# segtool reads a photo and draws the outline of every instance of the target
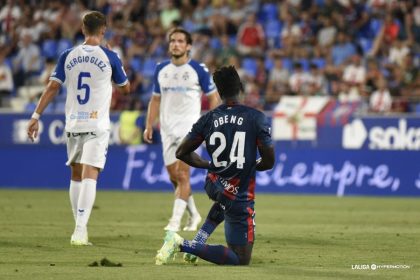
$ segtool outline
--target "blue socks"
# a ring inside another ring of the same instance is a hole
[[[235,252],[228,248],[224,246],[220,245],[211,245],[203,244],[191,241],[184,240],[183,244],[181,246],[181,251],[183,252],[190,253],[210,262],[221,265],[239,265],[239,259]]]
[[[198,243],[205,244],[206,243],[208,238],[220,223],[224,221],[224,213],[219,203],[214,203],[212,207],[209,211],[208,215],[205,222],[201,227],[194,238],[193,241]]]
[[[205,244],[207,240],[212,233],[220,223],[224,221],[224,212],[219,203],[214,203],[208,214],[207,218],[205,222],[200,229],[192,241],[184,240],[183,244],[180,246],[182,252],[190,253],[203,259],[210,262],[221,265],[239,265],[239,259],[235,252],[228,248],[224,246],[220,245],[209,245]]]

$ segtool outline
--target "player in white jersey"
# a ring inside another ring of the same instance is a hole
[[[75,223],[75,228],[71,238],[71,245],[92,245],[88,241],[87,225],[96,195],[96,185],[99,172],[104,168],[110,133],[110,126],[109,111],[112,95],[112,81],[116,84],[123,93],[128,94],[130,90],[130,86],[121,62],[116,53],[100,45],[105,33],[106,25],[106,18],[102,13],[95,11],[84,14],[82,30],[86,41],[81,45],[65,51],[60,55],[55,69],[46,88],[43,93],[28,125],[28,137],[33,141],[37,137],[39,129],[39,119],[44,110],[53,99],[62,85],[66,86],[67,92],[65,111],[66,119],[65,131],[67,139],[67,150],[68,160],[66,164],[71,167],[71,179],[69,192]]]
[[[154,77],[154,92],[148,107],[146,126],[144,133],[144,141],[152,143],[153,126],[159,114],[161,136],[163,145],[163,156],[165,165],[175,189],[175,198],[172,216],[164,230],[180,231],[180,225],[185,209],[189,211],[189,218],[187,224],[182,230],[195,231],[202,218],[196,208],[190,186],[190,171],[189,166],[175,157],[175,153],[182,140],[200,116],[201,108],[201,99],[202,93],[207,95],[211,109],[215,107],[220,103],[220,99],[210,74],[205,65],[189,58],[189,52],[192,46],[192,39],[190,34],[182,28],[175,28],[169,34],[169,51],[171,59],[156,66]]]

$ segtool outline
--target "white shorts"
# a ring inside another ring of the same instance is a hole
[[[103,169],[106,161],[106,156],[108,148],[110,133],[110,131],[95,131],[97,132],[76,133],[66,132],[67,148],[67,152],[68,160],[65,165],[70,165],[73,163],[78,163],[93,166],[98,168]]]
[[[180,145],[183,139],[183,137],[165,136],[162,132],[161,135],[163,147],[163,158],[165,166],[171,165],[177,161],[176,155],[176,151],[177,149]]]

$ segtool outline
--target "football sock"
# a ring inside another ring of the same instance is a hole
[[[188,203],[184,200],[179,198],[176,198],[174,202],[173,209],[172,218],[171,216],[171,221],[176,221],[180,223],[183,215],[185,211],[187,204]]]
[[[187,210],[191,217],[197,216],[197,215],[199,216],[198,210],[197,210],[193,196],[194,195],[190,195],[187,202]]]
[[[78,203],[77,215],[76,226],[78,228],[84,228],[87,226],[92,209],[95,200],[96,192],[96,185],[97,181],[92,179],[83,179],[82,181],[79,198]]]
[[[69,193],[70,201],[74,218],[75,222],[77,218],[77,210],[79,195],[81,186],[81,182],[80,181],[76,181],[72,180],[70,182]]]
[[[236,253],[232,250],[224,246],[220,245],[210,245],[198,243],[197,242],[184,240],[183,244],[180,246],[181,252],[189,253],[197,256],[205,260],[216,264],[223,265],[239,265],[239,259]]]
[[[220,223],[224,221],[224,213],[219,203],[214,203],[209,212],[205,222],[203,224],[197,233],[193,240],[195,242],[201,243],[203,244],[207,242],[207,240],[212,233]]]

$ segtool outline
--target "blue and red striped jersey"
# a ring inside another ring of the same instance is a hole
[[[216,187],[220,188],[225,196],[231,200],[244,201],[249,201],[254,199],[255,182],[257,151],[258,146],[272,146],[271,133],[271,127],[264,113],[249,107],[237,104],[223,104],[202,116],[193,126],[187,137],[191,140],[201,142],[205,141],[207,151],[211,159],[211,167],[208,173],[208,179],[212,180]]]

